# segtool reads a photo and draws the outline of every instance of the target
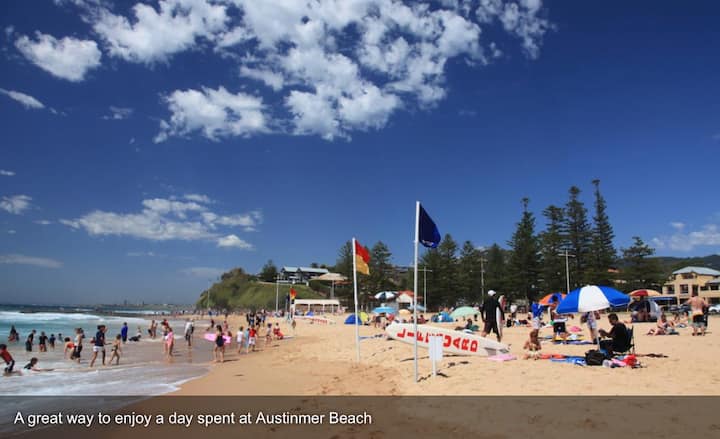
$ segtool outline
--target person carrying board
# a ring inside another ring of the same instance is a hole
[[[496,292],[493,290],[488,291],[488,296],[484,301],[481,307],[481,316],[484,323],[483,331],[481,333],[481,337],[486,337],[489,333],[494,332],[497,336],[498,342],[501,342],[502,336],[498,326],[498,310],[500,305],[495,296]]]

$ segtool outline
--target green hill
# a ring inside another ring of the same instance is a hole
[[[241,268],[236,268],[223,274],[220,281],[213,284],[209,290],[209,303],[212,308],[219,309],[274,309],[276,300],[276,284],[258,281],[256,277],[248,274]],[[297,298],[301,299],[324,298],[321,294],[304,285],[291,285],[297,293]],[[279,284],[279,308],[284,308],[285,300],[291,286],[286,284]],[[208,290],[201,294],[196,304],[197,308],[208,308]]]

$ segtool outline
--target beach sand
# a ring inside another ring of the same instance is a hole
[[[720,317],[710,316],[708,335],[701,337],[692,337],[690,328],[679,329],[680,336],[645,336],[654,323],[639,323],[634,325],[637,354],[665,354],[667,358],[639,357],[644,367],[639,369],[622,368],[584,367],[547,360],[519,360],[500,363],[488,361],[486,357],[445,355],[435,377],[431,377],[431,366],[426,349],[419,349],[419,383],[414,382],[413,349],[411,345],[381,338],[369,338],[361,340],[361,361],[357,364],[353,325],[343,325],[345,316],[330,316],[335,325],[312,324],[298,319],[295,338],[274,342],[265,348],[263,339],[258,342],[262,352],[236,355],[234,341],[224,364],[216,364],[206,376],[184,383],[174,395],[517,395],[521,396],[542,395],[660,395],[720,395]],[[505,328],[505,343],[511,344],[511,352],[520,358],[529,327]],[[542,352],[582,356],[592,345],[559,345],[544,341]],[[360,336],[373,336],[384,331],[363,325],[360,329]],[[229,323],[234,328],[245,323],[244,317],[231,316]],[[281,320],[282,332],[292,335],[292,330]],[[609,329],[608,321],[603,317],[599,327]],[[550,335],[552,330],[546,327],[540,335]],[[456,327],[456,323],[439,325],[448,328]]]
[[[413,346],[380,338],[361,340],[361,362],[355,361],[354,326],[342,324],[345,316],[333,316],[334,326],[298,321],[295,337],[270,343],[267,347],[261,339],[259,352],[237,355],[235,341],[226,354],[226,362],[212,366],[208,375],[184,383],[178,391],[123,407],[122,413],[173,414],[281,413],[328,413],[333,410],[354,414],[369,412],[373,417],[372,425],[227,425],[201,426],[155,425],[145,428],[99,426],[95,428],[65,427],[31,431],[23,438],[68,437],[149,438],[194,438],[207,434],[227,436],[322,438],[470,437],[485,438],[541,437],[564,438],[651,437],[658,439],[681,437],[715,437],[720,431],[720,423],[716,421],[719,397],[679,397],[675,395],[720,395],[720,331],[701,337],[690,337],[691,329],[681,329],[681,336],[644,336],[652,324],[635,324],[637,354],[662,353],[668,358],[639,357],[645,367],[637,369],[622,368],[584,367],[544,360],[517,360],[498,364],[483,357],[445,356],[436,377],[430,377],[431,366],[425,349],[420,349],[420,383],[413,382]],[[519,356],[529,328],[505,329],[506,341]],[[543,352],[581,355],[592,346],[556,345],[543,342]],[[201,356],[212,358],[212,343],[202,340],[207,321],[196,324],[195,340]],[[359,328],[362,336],[381,334],[381,330],[366,326]],[[244,317],[231,316],[229,323],[233,329],[245,323]],[[711,317],[710,329],[720,325],[720,318]],[[282,322],[283,333],[292,336],[292,329]],[[616,399],[610,395],[638,395]],[[501,395],[515,396],[486,398]]]

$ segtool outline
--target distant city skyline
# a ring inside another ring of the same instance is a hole
[[[414,203],[420,199],[444,235],[480,246],[507,245],[522,212],[522,198],[528,196],[538,232],[545,227],[541,211],[551,204],[563,207],[574,184],[592,217],[592,180],[599,179],[619,251],[639,236],[662,256],[702,256],[720,253],[717,159],[720,148],[720,83],[717,79],[720,31],[715,23],[720,4],[705,0],[689,6],[670,1],[612,2],[591,9],[581,2],[503,1],[404,2],[391,0],[361,2],[193,1],[180,8],[178,0],[120,4],[75,0],[50,2],[3,2],[0,6],[0,128],[0,302],[55,304],[145,302],[191,303],[221,273],[238,265],[255,274],[269,258],[279,265],[335,264],[339,248],[355,235],[364,245],[386,242],[397,265],[412,264]]]

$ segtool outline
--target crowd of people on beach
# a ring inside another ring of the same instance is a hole
[[[39,369],[37,365],[42,354],[55,349],[57,344],[61,344],[64,359],[80,364],[83,356],[83,347],[88,344],[92,350],[88,364],[88,368],[94,368],[98,362],[104,365],[119,365],[123,352],[123,346],[129,342],[139,342],[144,339],[153,340],[161,338],[162,352],[166,361],[170,362],[176,354],[175,333],[167,318],[160,321],[153,319],[149,321],[145,336],[139,325],[134,336],[130,336],[128,324],[124,322],[119,332],[109,339],[106,335],[107,325],[98,325],[94,336],[88,342],[83,328],[75,328],[73,335],[67,335],[51,333],[48,337],[45,331],[30,330],[25,340],[25,351],[29,353],[37,351],[40,355],[33,358],[26,369],[36,371],[46,371],[51,369]],[[216,323],[215,318],[219,317],[219,313],[208,312],[209,324],[206,331],[205,339],[213,342],[212,357],[213,362],[224,362],[226,350],[235,344],[237,354],[254,352],[258,350],[258,339],[263,339],[265,348],[274,340],[282,340],[286,337],[280,327],[280,322],[271,323],[269,319],[275,315],[263,309],[258,311],[251,310],[245,314],[247,325],[241,325],[233,332],[228,323],[228,312],[222,323]],[[7,346],[20,343],[21,335],[13,325],[9,331],[8,344],[3,344],[0,356],[6,363],[5,374],[14,373],[14,360]],[[194,343],[195,318],[187,317],[184,324],[183,337],[190,354]],[[293,331],[295,327],[295,321],[291,320]],[[109,360],[106,350],[110,350]]]

